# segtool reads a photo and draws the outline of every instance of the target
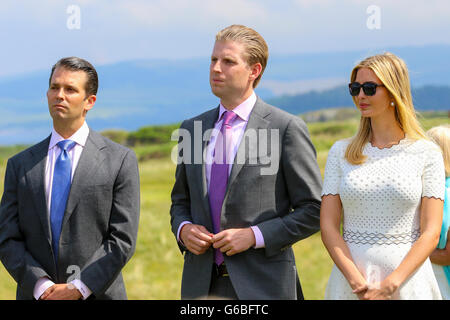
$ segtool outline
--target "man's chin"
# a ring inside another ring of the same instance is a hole
[[[62,121],[67,120],[67,115],[65,113],[57,111],[54,111],[50,113],[51,116],[54,121]]]
[[[53,112],[50,114],[53,121],[53,123],[66,124],[72,123],[76,120],[68,114],[61,112]]]
[[[222,89],[215,87],[217,86],[212,85],[211,88],[212,93],[217,97],[221,99],[223,98],[224,94],[223,95],[223,90],[220,90]]]

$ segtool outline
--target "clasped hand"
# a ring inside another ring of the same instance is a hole
[[[69,283],[70,284],[55,284],[47,289],[42,295],[41,294],[40,300],[79,300],[82,296],[78,289],[76,289],[73,285]]]
[[[218,249],[223,253],[229,256],[245,251],[255,245],[255,237],[252,229],[250,228],[227,229],[215,234],[210,233],[203,225],[187,224],[182,227],[180,234],[180,238],[187,249],[191,252],[197,255],[203,254],[211,246],[216,249]]]
[[[388,300],[392,299],[392,297],[396,289],[393,285],[385,281],[377,283],[366,283],[357,287],[352,292],[357,295],[360,300]]]

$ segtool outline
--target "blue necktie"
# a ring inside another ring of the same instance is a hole
[[[55,260],[57,263],[58,257],[59,241],[64,214],[71,185],[71,177],[72,163],[68,152],[77,144],[73,141],[69,140],[63,140],[56,144],[62,150],[56,161],[54,169],[52,187],[50,215],[50,220],[52,235],[52,243]]]

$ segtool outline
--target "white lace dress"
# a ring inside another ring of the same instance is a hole
[[[363,165],[351,165],[343,158],[349,140],[338,140],[330,149],[326,165],[322,195],[339,194],[343,207],[343,237],[350,250],[353,260],[366,279],[373,283],[381,281],[396,269],[420,235],[420,206],[422,197],[431,197],[444,199],[445,173],[442,155],[434,144],[425,140],[414,141],[406,138],[390,148],[379,149],[367,143],[363,152],[368,157]],[[441,299],[439,288],[432,269],[431,263],[428,258],[397,290],[394,299]],[[324,299],[357,299],[346,279],[334,264],[326,290]]]

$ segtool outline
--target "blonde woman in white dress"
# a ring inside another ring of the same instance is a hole
[[[445,183],[445,174],[442,155],[437,146],[427,139],[417,120],[412,101],[407,67],[403,60],[389,52],[367,58],[358,64],[352,71],[349,89],[355,104],[362,114],[358,132],[354,137],[336,142],[330,149],[325,170],[320,221],[322,240],[335,264],[332,270],[325,293],[325,299],[441,299],[439,288],[428,257],[437,245],[441,228]],[[343,233],[340,232],[341,220]]]

